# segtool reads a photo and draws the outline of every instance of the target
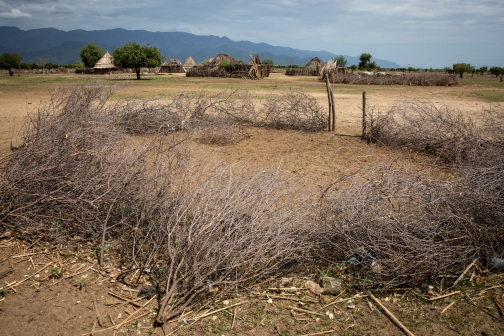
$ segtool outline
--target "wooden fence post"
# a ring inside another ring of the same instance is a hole
[[[326,72],[325,78],[326,76],[326,86],[327,90],[329,107],[328,126],[328,131],[335,131],[335,110],[334,97],[331,86],[330,87],[329,77],[327,73]]]
[[[365,138],[367,129],[366,130],[367,122],[366,117],[367,119],[366,112],[366,92],[363,92],[362,101],[362,136],[363,140]]]

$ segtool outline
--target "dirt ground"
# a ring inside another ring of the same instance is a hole
[[[291,282],[296,290],[268,290],[281,285],[275,280],[258,287],[256,292],[240,293],[223,301],[210,302],[201,311],[189,312],[177,320],[162,327],[153,325],[153,312],[156,302],[135,299],[142,284],[135,288],[127,288],[115,279],[119,269],[112,261],[107,267],[99,268],[92,250],[84,245],[80,251],[66,251],[60,247],[41,241],[20,241],[8,234],[0,237],[0,335],[90,335],[132,335],[399,335],[404,334],[384,313],[367,293],[347,292],[338,297],[314,295],[302,288],[305,281],[316,277],[312,274],[296,274]],[[372,163],[400,162],[405,165],[421,165],[426,158],[416,153],[387,149],[360,141],[362,90],[367,92],[368,106],[384,112],[395,101],[406,97],[431,101],[437,105],[448,104],[475,118],[485,109],[493,108],[504,112],[504,85],[495,84],[493,77],[479,83],[468,82],[455,87],[382,87],[333,85],[337,112],[336,132],[309,133],[261,128],[244,128],[249,137],[237,144],[228,146],[203,145],[195,141],[191,146],[193,156],[211,162],[247,162],[255,168],[277,166],[307,186],[322,189],[338,177]],[[504,335],[504,323],[493,298],[503,301],[503,274],[488,275],[482,270],[476,272],[471,282],[466,278],[458,288],[444,289],[443,294],[456,293],[451,296],[431,301],[425,298],[427,287],[379,294],[378,298],[414,335]],[[326,86],[315,78],[286,76],[273,73],[270,78],[260,81],[188,78],[174,75],[137,82],[125,77],[109,79],[107,83],[119,84],[118,97],[137,95],[148,97],[165,96],[201,89],[216,90],[232,87],[245,87],[258,95],[293,88],[312,94],[322,106],[327,106]],[[20,131],[28,113],[47,100],[58,86],[95,81],[106,82],[103,77],[84,77],[76,75],[34,75],[8,78],[3,71],[0,75],[0,157],[9,155],[12,137]]]

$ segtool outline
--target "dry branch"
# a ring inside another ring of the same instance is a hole
[[[388,309],[382,304],[380,300],[375,297],[371,292],[368,292],[368,294],[373,301],[378,305],[393,322],[402,330],[408,335],[410,336],[414,336],[414,334],[405,327]]]

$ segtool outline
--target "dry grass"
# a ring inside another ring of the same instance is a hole
[[[346,74],[333,72],[329,77],[331,83],[340,84],[363,85],[398,85],[421,86],[450,86],[457,85],[458,81],[457,77],[454,75],[435,73],[423,73],[412,75],[407,75],[403,74],[399,75],[387,75],[383,76],[374,75],[370,76],[348,73]]]

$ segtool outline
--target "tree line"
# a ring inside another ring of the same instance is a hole
[[[100,58],[105,54],[99,46],[93,43],[89,43],[80,50],[80,55],[82,62],[76,62],[72,64],[58,65],[42,60],[38,63],[21,63],[21,56],[14,53],[4,53],[0,55],[0,69],[9,71],[9,75],[13,76],[12,69],[21,69],[25,70],[42,69],[56,69],[60,67],[73,68],[93,67]],[[149,45],[142,46],[134,42],[128,42],[122,47],[117,48],[112,55],[114,65],[119,68],[130,68],[135,70],[137,79],[140,79],[140,72],[141,68],[146,67],[150,68],[159,66],[164,62],[165,55],[162,55],[158,49]],[[456,73],[462,78],[465,73],[484,75],[487,71],[499,78],[502,83],[503,79],[504,73],[504,68],[495,66],[491,67],[483,66],[478,69],[467,63],[455,63],[452,68],[444,68],[446,72]],[[352,72],[356,70],[369,71],[378,71],[383,69],[371,60],[373,56],[369,53],[361,53],[358,65],[351,65],[349,68]],[[333,59],[339,67],[346,67],[347,61],[344,56],[338,56]],[[393,70],[415,72],[421,69],[408,68],[388,69]],[[295,65],[277,66],[279,68],[298,68],[301,66]],[[266,60],[261,63],[274,67],[273,61]],[[424,71],[436,71],[431,68]]]

